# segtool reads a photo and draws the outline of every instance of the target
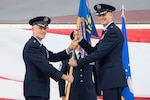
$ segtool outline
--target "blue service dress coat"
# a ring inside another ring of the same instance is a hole
[[[112,22],[102,34],[103,34],[102,38],[99,41],[95,46],[96,47],[91,47],[91,45],[89,45],[83,38],[79,43],[79,44],[89,55],[84,58],[81,59],[77,61],[77,63],[80,67],[81,66],[88,64],[88,63],[96,61],[96,65],[98,66],[99,70],[99,88],[100,90],[114,88],[121,87],[125,87],[126,85],[126,81],[125,72],[122,61],[122,51],[124,39],[122,33],[118,27],[116,26],[114,22]]]
[[[98,74],[97,70],[94,64],[92,65],[88,65],[81,67],[74,67],[73,72],[74,81],[73,82],[71,85],[70,91],[69,100],[97,100],[96,97],[101,94],[100,93],[97,88],[98,88],[97,86],[97,82],[96,77],[97,79]],[[66,83],[65,81],[61,79],[58,83],[59,85],[59,89],[60,97],[63,96],[65,96]],[[68,72],[69,74],[69,70],[70,66],[68,64],[68,60],[64,60],[63,62],[62,60],[62,66],[61,70],[62,72],[67,74]],[[77,58],[76,55],[75,58]]]
[[[23,51],[23,58],[25,63],[26,69],[24,81],[24,96],[36,96],[48,98],[50,97],[50,77],[54,79],[56,81],[60,80],[63,73],[59,71],[55,68],[53,66],[49,61],[56,62],[56,61],[60,61],[66,59],[68,59],[69,55],[68,56],[65,50],[61,52],[57,53],[53,53],[53,52],[47,50],[45,46],[41,45],[36,38],[32,36],[25,45]]]

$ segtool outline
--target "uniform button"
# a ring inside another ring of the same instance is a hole
[[[83,81],[84,80],[80,80],[81,84]]]
[[[79,70],[82,71],[82,69]]]
[[[80,77],[83,77],[82,73],[81,75],[80,73]]]

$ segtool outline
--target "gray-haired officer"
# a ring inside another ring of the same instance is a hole
[[[115,7],[105,4],[96,4],[94,7],[95,11],[96,9],[96,14],[98,18],[98,20],[104,27],[102,34],[103,34],[102,37],[97,44],[93,47],[90,46],[87,41],[82,38],[79,31],[75,31],[75,34],[79,34],[76,36],[79,36],[79,40],[77,41],[73,41],[74,43],[79,42],[79,44],[89,55],[81,59],[76,61],[77,60],[70,59],[69,64],[72,66],[82,66],[90,63],[95,61],[99,69],[99,89],[102,90],[103,90],[103,99],[106,100],[121,100],[122,91],[124,87],[126,87],[127,84],[126,83],[125,71],[122,62],[122,51],[124,39],[121,31],[116,25],[113,21],[113,13],[111,12],[115,11]]]
[[[54,53],[48,50],[47,49],[42,43],[42,38],[43,40],[47,32],[46,29],[48,28],[48,24],[52,21],[51,20],[49,17],[43,16],[38,16],[40,17],[36,17],[30,20],[29,23],[32,27],[32,31],[33,35],[31,37],[27,42],[24,47],[23,52],[23,58],[26,68],[25,66],[26,70],[24,81],[24,95],[26,100],[49,100],[50,94],[50,77],[56,81],[58,81],[61,79],[67,80],[71,82],[73,81],[73,77],[71,76],[66,75],[59,71],[51,64],[48,62],[55,62],[67,59],[69,58],[69,51],[71,47],[72,49],[71,45],[69,48],[58,53]]]

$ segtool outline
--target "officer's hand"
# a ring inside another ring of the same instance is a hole
[[[101,97],[97,96],[97,100],[100,100],[100,98]]]
[[[82,32],[81,34],[80,30],[74,30],[74,35],[73,36],[77,38],[74,40],[80,40],[78,39],[82,38]]]
[[[64,96],[60,97],[63,99],[61,100],[66,100],[66,97]]]
[[[71,58],[68,63],[69,65],[74,67],[77,66],[77,63],[75,59],[73,58]]]
[[[73,82],[74,78],[72,75],[69,75],[63,74],[61,78],[71,83]]]
[[[77,47],[78,43],[78,41],[74,40],[73,39],[71,43],[67,49],[68,53],[69,53],[74,49]]]
[[[77,47],[78,43],[78,41],[76,40],[72,40],[71,45],[70,43],[70,47],[75,48]]]
[[[75,78],[71,75],[66,75],[68,76],[68,80],[67,78],[68,82],[72,83],[74,79]]]
[[[80,30],[74,30],[70,35],[70,39],[73,40],[79,40],[82,36],[82,32],[81,34]]]

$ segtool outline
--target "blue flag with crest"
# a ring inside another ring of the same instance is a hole
[[[98,34],[96,29],[95,26],[92,16],[90,10],[88,6],[88,4],[87,0],[80,0],[80,2],[78,14],[77,28],[78,26],[77,30],[78,28],[81,32],[84,38],[89,42],[91,38],[92,34],[93,35],[97,37],[98,37]]]

